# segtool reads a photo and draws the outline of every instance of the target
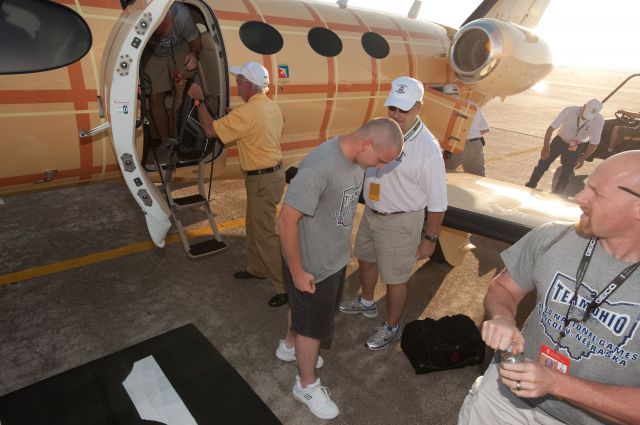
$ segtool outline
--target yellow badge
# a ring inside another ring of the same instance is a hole
[[[380,201],[380,185],[379,183],[371,182],[370,185],[368,197],[370,201]]]

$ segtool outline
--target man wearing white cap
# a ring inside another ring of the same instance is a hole
[[[604,120],[600,112],[603,103],[596,99],[591,99],[582,106],[570,106],[563,109],[556,119],[551,123],[546,132],[539,162],[533,171],[529,180],[525,185],[535,189],[539,181],[557,157],[561,156],[562,172],[553,192],[554,193],[563,195],[567,185],[573,174],[573,170],[581,167],[586,159],[590,157],[599,143],[604,124]],[[557,130],[558,134],[551,141],[551,135]],[[584,150],[584,144],[588,145]]]
[[[247,268],[233,274],[236,279],[261,279],[270,278],[276,293],[268,302],[269,306],[276,307],[286,304],[288,300],[282,274],[280,259],[281,248],[275,225],[276,207],[283,195],[285,183],[285,174],[282,166],[281,139],[284,123],[282,114],[276,103],[266,96],[269,82],[269,75],[265,67],[255,62],[248,62],[239,67],[235,66],[231,67],[231,72],[236,75],[238,95],[246,102],[218,120],[214,120],[206,108],[201,87],[196,84],[191,85],[188,93],[190,97],[196,100],[201,125],[208,138],[219,138],[224,145],[236,141],[240,166],[244,172],[247,197],[246,220],[246,240]]]
[[[484,147],[484,141],[483,136],[489,132],[489,126],[479,106],[473,102],[469,101],[472,105],[476,107],[477,111],[467,134],[467,139],[463,151],[459,153],[451,153],[444,163],[447,171],[452,172],[456,170],[461,164],[464,172],[481,176],[485,176]],[[454,84],[446,84],[443,89],[443,93],[458,97],[458,87]]]
[[[359,259],[360,280],[362,288],[361,296],[352,301],[342,303],[338,310],[347,314],[360,314],[369,318],[376,318],[378,313],[374,297],[374,291],[379,274],[387,289],[387,320],[367,339],[366,346],[372,350],[382,350],[401,337],[400,321],[405,307],[407,294],[407,283],[416,260],[427,258],[433,254],[437,240],[437,236],[447,207],[445,168],[439,143],[419,118],[424,90],[422,83],[415,79],[404,76],[395,79],[384,105],[388,108],[388,116],[398,123],[404,135],[405,146],[402,155],[381,169],[369,168],[365,174],[364,195],[366,207],[356,238],[354,255]]]

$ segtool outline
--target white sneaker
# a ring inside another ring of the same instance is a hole
[[[289,362],[296,361],[295,347],[289,348],[285,344],[284,340],[281,339],[276,351],[276,357],[281,360]],[[316,366],[316,370],[322,367],[324,363],[323,359],[319,354],[318,356]]]
[[[330,399],[330,392],[328,388],[321,385],[319,377],[312,385],[306,387],[302,387],[299,376],[296,376],[296,381],[293,387],[292,393],[295,399],[306,404],[307,406],[314,415],[322,419],[332,419],[339,415],[339,410],[336,404]]]

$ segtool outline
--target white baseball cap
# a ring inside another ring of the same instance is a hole
[[[267,69],[259,63],[254,62],[246,62],[240,67],[236,66],[232,66],[230,69],[231,73],[243,76],[249,81],[257,86],[261,88],[266,88],[269,84],[269,75]]]
[[[582,115],[585,119],[590,120],[594,118],[601,110],[603,106],[602,102],[597,99],[590,99],[583,107]]]
[[[424,88],[422,82],[410,77],[403,76],[397,78],[392,81],[390,92],[384,104],[385,107],[390,106],[394,106],[406,111],[410,110],[415,104],[417,102],[422,100],[424,93]]]
[[[448,84],[443,87],[442,91],[444,94],[457,95],[459,94],[458,87],[457,85],[453,84]]]

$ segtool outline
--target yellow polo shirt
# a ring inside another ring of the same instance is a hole
[[[253,96],[244,104],[234,109],[228,114],[220,119],[213,122],[213,128],[224,145],[236,141],[241,169],[245,171],[261,169],[271,167],[277,164],[282,160],[281,145],[281,139],[283,128],[283,116],[277,104],[263,93],[258,93]]]

